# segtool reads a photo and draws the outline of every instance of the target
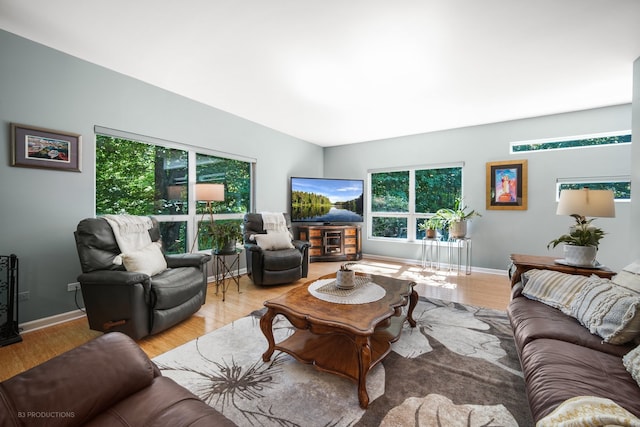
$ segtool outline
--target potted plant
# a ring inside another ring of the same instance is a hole
[[[465,238],[467,231],[467,221],[474,217],[479,217],[482,215],[474,210],[467,211],[469,208],[464,204],[462,198],[456,198],[456,200],[453,208],[442,208],[437,211],[435,215],[441,219],[444,225],[448,226],[449,230],[449,236],[455,238]]]
[[[341,289],[351,289],[355,287],[355,271],[350,269],[349,267],[356,264],[355,262],[349,262],[342,264],[336,274],[336,286]]]
[[[442,229],[445,224],[443,219],[439,216],[435,215],[420,223],[419,229],[425,231],[426,238],[432,239],[436,238],[438,230]]]
[[[214,222],[210,224],[208,233],[212,240],[212,248],[214,253],[219,254],[230,254],[235,253],[237,241],[242,240],[242,233],[240,224],[235,221],[220,221],[218,222]]]
[[[547,248],[554,248],[561,243],[565,243],[564,250],[564,261],[568,264],[582,266],[594,266],[599,243],[606,233],[601,229],[591,225],[593,218],[588,220],[583,216],[576,214],[571,215],[576,220],[576,224],[571,227],[568,234],[564,234],[553,240],[548,243]]]

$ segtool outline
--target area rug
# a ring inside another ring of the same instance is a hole
[[[172,378],[240,426],[484,426],[532,426],[532,422],[525,394],[523,378],[506,314],[500,311],[421,297],[413,314],[418,326],[412,329],[406,322],[400,339],[393,344],[391,353],[368,374],[367,385],[370,401],[368,409],[362,410],[358,403],[357,388],[354,382],[298,362],[288,354],[276,351],[270,362],[263,362],[261,356],[268,346],[259,326],[261,310],[153,359],[166,377]],[[292,333],[292,327],[284,317],[278,316],[274,321],[274,335],[277,343]]]

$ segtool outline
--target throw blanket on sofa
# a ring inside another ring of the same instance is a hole
[[[263,227],[267,232],[272,231],[288,231],[286,221],[283,213],[262,212]]]
[[[121,253],[126,253],[133,252],[146,247],[152,243],[148,230],[152,228],[153,224],[150,218],[145,216],[123,215],[104,215],[103,217],[111,226],[117,243],[120,249]],[[117,256],[114,260],[114,264],[122,265],[122,260],[121,256]]]

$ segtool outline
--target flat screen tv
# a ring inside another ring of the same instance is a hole
[[[364,181],[355,179],[306,178],[302,177],[292,177],[290,186],[291,218],[293,222],[334,223],[346,223],[363,222],[363,203]]]

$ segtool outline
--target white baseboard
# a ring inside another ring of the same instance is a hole
[[[376,255],[367,254],[363,254],[363,259],[368,259],[384,261],[393,262],[412,265],[421,265],[421,261],[414,259],[406,259],[391,257]],[[505,276],[509,273],[506,269],[504,270],[493,269],[471,266],[471,272],[475,272]],[[440,266],[442,270],[449,269],[449,265],[440,262]],[[454,269],[454,266],[451,266],[452,270]]]
[[[81,318],[87,316],[84,312],[80,310],[75,310],[73,311],[59,314],[31,321],[29,321],[19,325],[21,333],[25,333],[37,330],[58,324]]]
[[[207,279],[208,284],[215,284],[216,280],[217,280],[219,275],[217,276],[208,276]],[[241,276],[247,274],[246,268],[241,268],[239,271],[239,275]]]

